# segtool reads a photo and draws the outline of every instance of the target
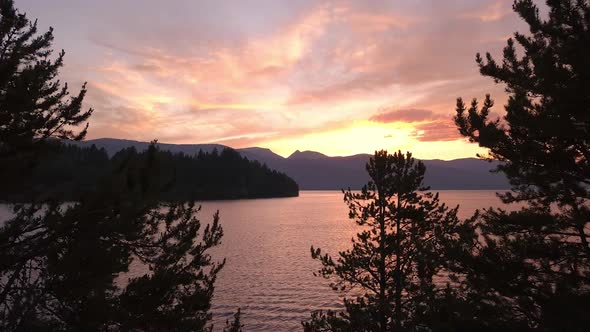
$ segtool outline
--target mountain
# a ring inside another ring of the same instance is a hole
[[[153,193],[160,199],[166,201],[177,201],[290,197],[298,196],[299,191],[297,183],[285,174],[271,169],[256,161],[250,160],[235,150],[228,148],[213,150],[222,146],[172,146],[179,153],[183,149],[190,152],[199,152],[187,155],[164,150],[172,145],[163,145],[163,149],[151,154],[142,148],[150,145],[144,142],[103,140],[79,144],[62,144],[54,146],[49,153],[40,155],[26,180],[21,181],[19,187],[15,189],[0,187],[0,201],[23,202],[47,198],[70,201],[95,193],[107,183],[108,191],[115,190],[125,182],[131,186],[135,183],[141,183],[141,188],[157,188]],[[155,171],[149,175],[149,186],[144,186],[146,160],[158,166],[151,168]],[[112,152],[123,146],[128,146],[109,156],[107,148]],[[137,178],[125,178],[126,174],[137,175]],[[200,152],[208,149],[214,152]]]
[[[290,160],[315,160],[327,158],[329,157],[325,155],[318,152],[310,151],[304,151],[302,152],[298,150],[297,150],[287,158]]]
[[[104,148],[106,151],[109,157],[111,157],[118,152],[126,148],[133,147],[139,152],[146,150],[150,144],[149,142],[145,142],[123,139],[101,138],[92,140],[68,142],[71,144],[84,148],[94,145],[98,148]],[[226,146],[218,144],[175,144],[157,143],[161,150],[165,151],[169,151],[173,153],[177,153],[181,152],[188,155],[195,155],[200,151],[207,152],[211,152],[216,148],[220,153]]]
[[[292,155],[287,158],[279,159],[258,160],[265,163],[271,168],[286,173],[296,181],[302,190],[330,190],[346,188],[359,189],[369,180],[365,167],[370,155],[362,154],[344,157],[331,157],[308,154],[306,158],[301,153]],[[491,163],[473,158],[467,158],[448,161],[438,160],[422,160],[427,168],[425,179],[425,184],[429,186],[434,190],[452,189],[456,190],[467,189],[507,189],[511,187],[503,174],[490,173],[491,169],[495,168],[497,162]]]
[[[270,168],[286,174],[297,182],[301,190],[338,190],[344,188],[360,189],[369,180],[365,168],[370,155],[364,154],[342,157],[330,157],[314,151],[296,151],[286,159],[266,148],[251,147],[253,148],[235,149],[244,157],[265,164]],[[425,183],[434,190],[442,190],[447,189],[460,190],[475,189],[500,190],[510,188],[508,181],[504,175],[489,172],[496,167],[497,161],[492,163],[474,158],[464,158],[449,161],[441,160],[423,160],[427,168]],[[124,148],[132,146],[139,151],[145,150],[150,143],[127,140],[111,139],[98,139],[74,143],[78,145],[87,146],[95,145],[99,148],[104,147],[110,156]],[[199,150],[209,152],[216,148],[220,152],[225,146],[217,144],[167,144],[159,143],[160,149],[175,152],[182,152],[189,155],[197,154]]]
[[[251,160],[255,160],[262,161],[262,163],[267,163],[270,161],[283,160],[283,157],[273,152],[269,149],[256,147],[252,147],[250,148],[245,148],[237,150],[241,155]]]

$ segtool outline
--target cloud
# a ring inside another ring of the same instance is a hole
[[[430,121],[438,118],[441,116],[435,115],[431,110],[417,109],[401,109],[403,110],[386,111],[376,114],[369,118],[370,121],[384,123],[400,122],[404,122],[408,123]]]
[[[450,141],[456,140],[461,138],[453,121],[451,114],[437,114],[430,110],[422,109],[402,109],[400,110],[386,110],[376,114],[369,118],[369,121],[386,124],[395,123],[399,122],[412,124],[414,129],[411,133],[412,137],[421,142]]]
[[[412,135],[419,141],[424,142],[449,141],[457,140],[463,137],[459,133],[455,124],[450,119],[446,120],[441,119],[436,121],[417,125]]]
[[[316,43],[317,51],[312,51],[314,58],[305,62],[310,70],[299,74],[298,78],[305,83],[294,85],[289,102],[294,105],[354,100],[370,94],[384,94],[394,90],[408,90],[442,81],[459,81],[479,76],[474,59],[477,51],[490,51],[500,55],[504,42],[504,36],[510,35],[514,30],[515,15],[511,15],[508,21],[491,21],[485,25],[473,22],[473,18],[456,14],[463,10],[471,13],[483,11],[495,1],[480,1],[481,6],[475,6],[471,1],[464,2],[432,4],[427,9],[417,10],[418,5],[409,5],[400,13],[385,7],[372,9],[382,14],[378,15],[370,12],[364,16],[371,17],[391,16],[393,22],[398,17],[407,17],[402,24],[388,24],[376,18],[373,25],[363,24],[362,28],[356,26],[360,20],[351,18],[362,14],[351,14],[351,10],[342,11],[345,18],[330,22],[326,28],[332,38],[323,38]],[[492,85],[489,81],[477,81],[480,89]],[[362,13],[369,9],[356,4],[356,11]],[[352,15],[347,21],[346,15]]]
[[[511,4],[514,3],[510,0],[497,0],[490,3],[483,2],[482,6],[473,10],[467,11],[460,14],[459,16],[463,18],[474,19],[478,20],[482,22],[493,22],[498,21],[503,19],[512,13]]]
[[[457,139],[458,135],[449,119],[454,113],[455,97],[462,96],[467,100],[491,92],[500,106],[505,97],[502,87],[480,76],[473,57],[477,51],[489,51],[499,58],[506,37],[521,27],[515,14],[510,14],[510,0],[400,1],[305,0],[297,1],[254,0],[234,2],[178,0],[171,4],[155,0],[143,0],[139,10],[135,2],[107,0],[85,3],[60,0],[45,2],[22,0],[18,5],[31,16],[55,26],[56,47],[67,49],[64,81],[73,82],[90,81],[86,104],[96,109],[91,121],[90,137],[108,136],[134,139],[155,138],[172,143],[223,142],[237,147],[300,138],[313,133],[327,133],[370,118],[371,125],[387,129],[391,123],[411,124],[414,139],[426,142]],[[373,151],[372,141],[363,143],[368,151]],[[59,8],[68,8],[67,15]],[[342,143],[335,139],[334,147]]]

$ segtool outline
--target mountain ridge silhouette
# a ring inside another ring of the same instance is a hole
[[[256,147],[234,149],[244,157],[265,164],[270,168],[285,173],[297,182],[301,190],[321,190],[360,189],[369,180],[366,174],[365,165],[371,154],[362,154],[331,157],[315,151],[296,151],[288,157],[283,157],[266,148]],[[505,190],[511,188],[504,174],[490,172],[499,163],[486,161],[475,158],[461,158],[453,160],[422,160],[427,168],[424,183],[433,190]],[[89,146],[94,145],[99,148],[104,148],[110,156],[123,149],[133,146],[139,151],[146,150],[150,143],[132,140],[108,138],[102,138],[69,143],[81,146]],[[189,155],[196,154],[200,151],[210,152],[215,149],[219,151],[230,147],[219,144],[180,144],[158,143],[159,149],[178,153],[182,152]]]

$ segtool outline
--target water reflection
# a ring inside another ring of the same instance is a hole
[[[203,205],[202,217],[209,218],[216,209],[220,210],[225,234],[222,245],[214,254],[227,258],[227,263],[218,280],[214,300],[215,325],[219,328],[237,307],[242,307],[243,321],[250,331],[278,331],[301,330],[300,321],[308,318],[312,309],[340,308],[341,301],[336,293],[331,291],[326,280],[312,275],[319,268],[319,264],[311,259],[309,249],[311,245],[320,246],[322,250],[333,254],[350,247],[350,240],[358,230],[356,224],[348,220],[348,210],[343,202],[342,193],[337,191],[303,191],[299,197],[278,199],[208,202]],[[499,206],[500,202],[493,191],[441,191],[441,200],[451,206],[461,205],[459,215],[463,218],[471,216],[474,211],[491,205]]]
[[[326,280],[312,275],[319,268],[319,264],[311,259],[309,249],[311,245],[322,247],[323,251],[333,254],[350,247],[350,240],[358,230],[356,224],[348,220],[348,212],[340,191],[302,191],[299,197],[288,198],[205,202],[199,216],[202,222],[210,222],[215,211],[220,210],[224,235],[221,246],[212,253],[217,258],[226,258],[227,262],[217,281],[213,305],[215,331],[221,331],[227,319],[241,306],[244,325],[248,331],[280,331],[301,330],[300,322],[309,318],[310,311],[318,309],[340,308],[341,300],[329,287]],[[451,206],[460,205],[459,216],[463,218],[470,217],[475,210],[491,206],[501,206],[500,202],[493,191],[440,191],[440,200]],[[12,213],[8,206],[0,204],[0,220],[6,219]],[[130,274],[140,275],[144,273],[144,267],[136,265]]]

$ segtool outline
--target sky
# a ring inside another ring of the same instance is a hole
[[[145,141],[156,140],[166,143],[219,143],[235,148],[259,146],[287,156],[296,150],[314,150],[331,156],[370,153],[379,149],[410,151],[418,158],[444,160],[474,156],[483,150],[461,138],[452,122],[457,97],[482,99],[489,92],[496,101],[495,114],[501,117],[506,99],[504,87],[479,74],[474,54],[489,52],[500,60],[505,41],[516,31],[527,32],[526,27],[511,9],[512,0],[395,0],[385,1],[257,0],[211,1],[189,0],[51,0],[15,0],[16,6],[31,19],[37,19],[40,29],[54,28],[54,48],[67,51],[61,77],[74,93],[87,81],[88,93],[84,105],[94,109],[87,138],[111,137]]]

